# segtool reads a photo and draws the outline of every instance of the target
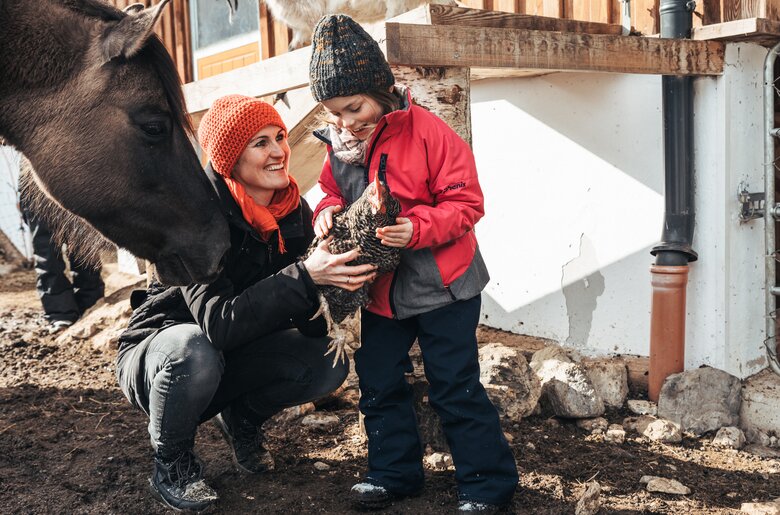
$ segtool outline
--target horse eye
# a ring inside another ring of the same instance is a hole
[[[148,122],[141,125],[142,130],[149,136],[158,137],[164,135],[166,132],[166,127],[164,122],[160,121],[156,121],[154,122]]]

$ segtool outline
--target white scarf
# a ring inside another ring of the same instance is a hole
[[[340,130],[333,125],[330,125],[329,135],[331,142],[331,146],[336,157],[343,162],[355,165],[365,165],[365,161],[368,144],[366,140],[360,140],[349,131],[345,129]]]

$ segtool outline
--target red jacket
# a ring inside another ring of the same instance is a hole
[[[371,288],[371,301],[367,309],[382,316],[404,318],[432,310],[454,301],[471,298],[482,290],[489,279],[477,245],[473,227],[484,214],[483,198],[471,149],[445,122],[420,106],[414,105],[407,92],[407,106],[383,116],[374,131],[367,155],[367,169],[341,162],[333,154],[331,146],[319,180],[320,185],[326,196],[316,207],[315,218],[324,207],[335,205],[345,206],[356,199],[375,175],[382,160],[386,163],[386,180],[392,195],[401,203],[401,216],[409,218],[413,225],[413,236],[402,256],[400,265],[395,273],[377,278]]]

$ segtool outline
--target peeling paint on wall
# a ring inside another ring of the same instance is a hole
[[[566,303],[569,331],[565,342],[568,346],[583,348],[587,346],[593,318],[593,314],[597,306],[597,298],[604,293],[605,287],[604,277],[599,270],[599,265],[595,249],[590,239],[584,233],[580,235],[579,255],[562,266],[561,284]]]

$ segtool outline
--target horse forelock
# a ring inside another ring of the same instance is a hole
[[[155,35],[151,35],[137,57],[145,57],[153,66],[162,84],[174,121],[190,136],[194,136],[194,130],[191,119],[187,111],[181,80],[171,57],[161,40]]]
[[[33,167],[27,159],[23,158],[21,162],[20,185],[20,193],[29,211],[45,223],[51,232],[56,244],[67,244],[70,259],[95,267],[99,265],[102,252],[113,248],[113,244],[84,219],[63,208],[46,194],[35,180]]]

